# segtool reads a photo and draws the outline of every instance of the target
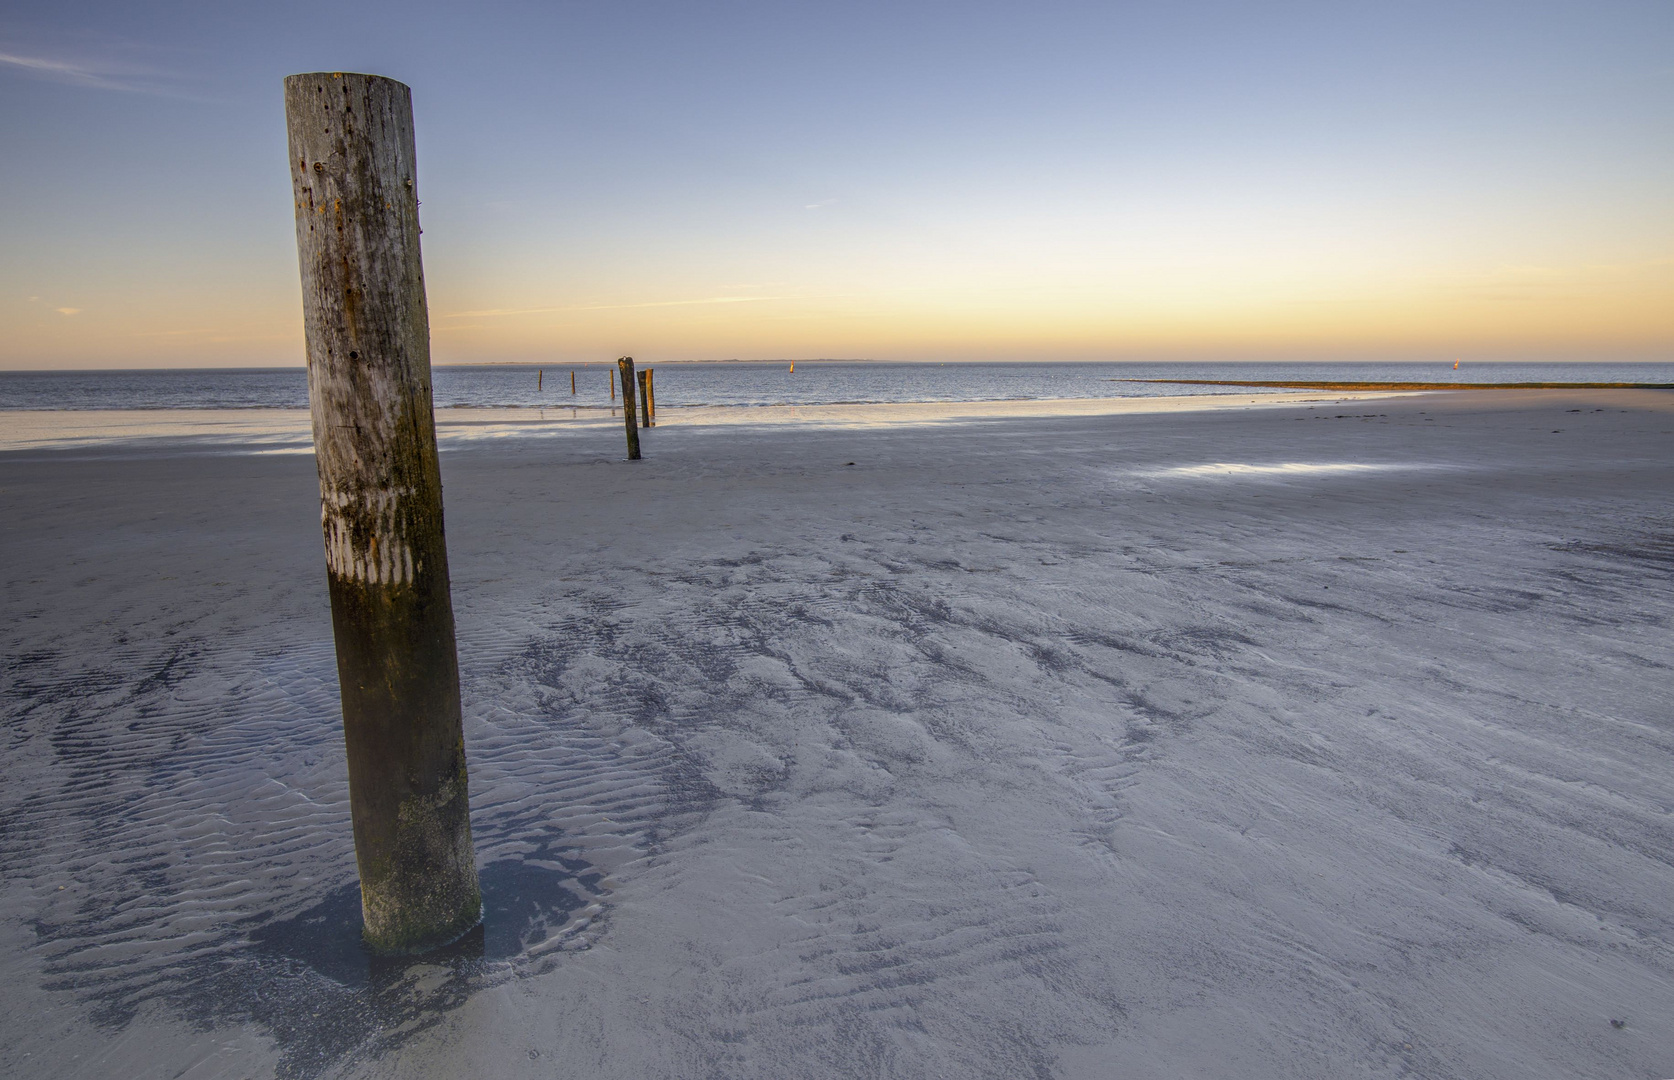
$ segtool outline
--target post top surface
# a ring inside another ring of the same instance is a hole
[[[296,84],[303,84],[316,81],[322,82],[341,81],[362,81],[386,83],[410,91],[409,87],[398,80],[381,75],[353,72],[334,72],[326,71],[294,74],[285,77],[284,82],[287,87]]]

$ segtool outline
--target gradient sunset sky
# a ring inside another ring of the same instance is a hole
[[[301,364],[301,315],[281,90],[286,73],[341,69],[390,75],[413,87],[434,358],[437,362],[842,357],[889,359],[1674,359],[1674,2],[1635,3],[795,3],[134,3],[10,0],[0,18],[0,368]]]

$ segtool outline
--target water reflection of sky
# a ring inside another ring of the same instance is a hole
[[[1431,470],[1448,467],[1429,463],[1300,462],[1258,463],[1213,462],[1178,466],[1148,471],[1138,474],[1152,478],[1274,478]]]
[[[214,453],[308,453],[313,448],[310,421],[307,409],[139,409],[131,410],[21,410],[6,412],[0,430],[0,451],[115,447],[193,449]],[[1234,393],[1171,397],[820,405],[692,406],[659,408],[655,417],[659,427],[738,425],[790,425],[825,428],[895,427],[1012,418],[1087,416],[1265,407],[1390,396],[1386,394]],[[623,424],[619,409],[578,406],[538,408],[445,408],[436,410],[438,438],[443,450],[496,440],[563,436],[603,437]]]
[[[1164,397],[1222,393],[1230,387],[1150,380],[1231,380],[1331,382],[1674,382],[1674,363],[1468,364],[1456,371],[1447,363],[1199,363],[1161,362],[899,363],[802,361],[792,373],[789,363],[654,363],[656,389],[669,404],[716,406],[820,405]],[[92,371],[0,372],[0,410],[235,409],[307,409],[307,376],[301,367],[258,370]],[[613,364],[581,365],[490,365],[433,367],[433,393],[437,408],[495,408],[610,407],[619,392]]]

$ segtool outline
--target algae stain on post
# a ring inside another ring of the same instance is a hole
[[[380,953],[416,952],[454,939],[481,920],[481,904],[471,840],[457,660],[433,413],[427,312],[420,251],[414,132],[409,88],[388,78],[350,73],[314,73],[286,78],[285,97],[302,287],[310,403],[321,494],[321,512],[340,684],[365,941]]]

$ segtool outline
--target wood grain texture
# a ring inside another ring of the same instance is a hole
[[[383,952],[413,952],[455,937],[479,921],[481,908],[471,843],[457,661],[433,414],[426,301],[420,251],[414,132],[409,88],[388,78],[348,73],[313,73],[286,78],[285,97],[303,300],[310,400],[339,671],[366,941]]]
[[[639,434],[637,428],[635,398],[636,379],[633,359],[629,356],[618,359],[618,371],[623,391],[622,400],[623,402],[629,460],[637,460],[641,458]]]

